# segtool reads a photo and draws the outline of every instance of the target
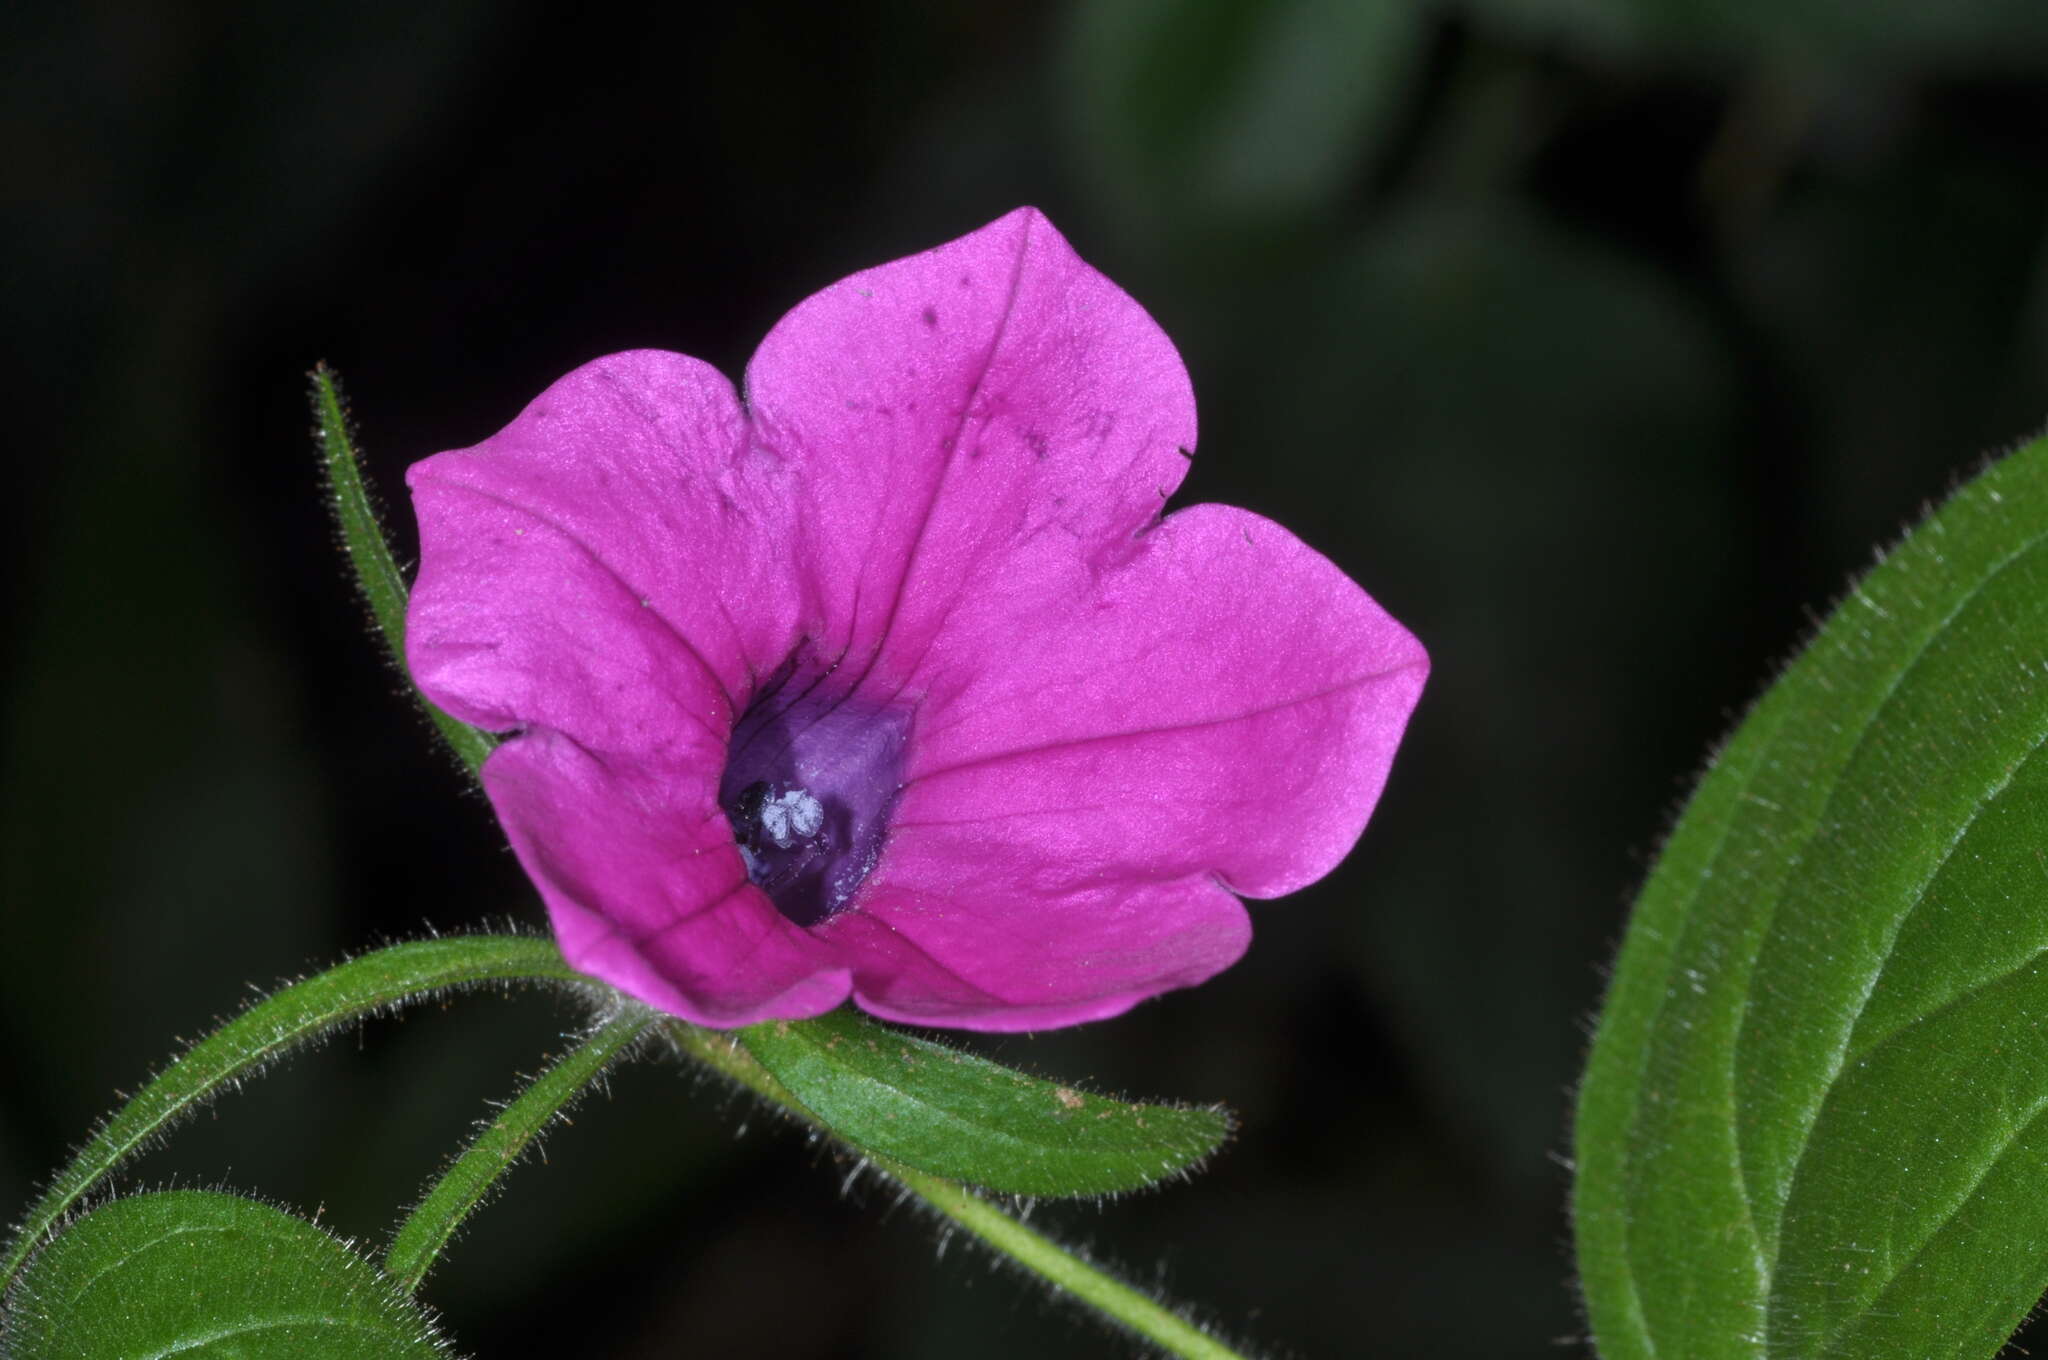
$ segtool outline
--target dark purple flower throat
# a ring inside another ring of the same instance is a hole
[[[835,690],[829,673],[788,665],[751,703],[734,730],[719,796],[753,881],[765,891],[783,915],[799,926],[814,926],[845,906],[878,861],[899,789],[909,717],[907,709],[875,706]]]

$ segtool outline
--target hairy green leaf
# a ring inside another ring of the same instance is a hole
[[[0,1351],[16,1360],[128,1360],[134,1357],[175,1355],[214,1360],[438,1360],[444,1353],[428,1316],[352,1248],[312,1223],[257,1201],[214,1192],[170,1191],[114,1200],[75,1221],[37,1255],[10,1295]]]
[[[922,1171],[1008,1194],[1056,1196],[1096,1195],[1131,1190],[1186,1173],[1218,1148],[1231,1130],[1223,1109],[1129,1104],[1031,1076],[886,1026],[844,1009],[808,1022],[769,1022],[740,1031],[745,1048],[824,1128],[855,1147]]]
[[[2048,438],[2026,445],[1959,492],[1856,588],[1730,739],[1685,810],[1639,900],[1592,1052],[1579,1106],[1575,1211],[1583,1285],[1598,1346],[1604,1356],[1954,1358],[1993,1356],[2048,1285],[2048,819]]]

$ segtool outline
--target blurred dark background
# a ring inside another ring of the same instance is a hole
[[[1347,866],[1299,898],[1258,907],[1251,955],[1223,979],[1087,1029],[991,1045],[1007,1061],[1138,1095],[1230,1102],[1243,1132],[1197,1182],[1104,1207],[1044,1205],[1035,1215],[1285,1356],[1578,1354],[1565,1209],[1570,1091],[1628,895],[1703,753],[1868,555],[1987,452],[2035,431],[2048,413],[2048,8],[2033,0],[1271,0],[1141,0],[1010,6],[933,1],[630,11],[475,1],[331,6],[105,3],[12,7],[0,22],[0,190],[8,383],[0,864],[0,1205],[9,1216],[125,1086],[257,987],[384,939],[540,915],[481,799],[468,795],[372,650],[322,513],[302,391],[314,360],[339,367],[405,544],[404,465],[488,434],[573,364],[624,346],[668,346],[737,370],[780,312],[818,286],[1036,203],[1181,345],[1201,402],[1204,450],[1182,497],[1252,505],[1329,553],[1427,641],[1436,671],[1378,817]],[[839,1192],[845,1169],[669,1064],[630,1068],[481,1214],[427,1291],[475,1355],[919,1357],[1126,1353],[873,1191]],[[342,1233],[377,1239],[459,1136],[576,1018],[529,995],[479,998],[368,1027],[227,1100],[139,1168],[139,1182],[226,1183],[302,1206]]]

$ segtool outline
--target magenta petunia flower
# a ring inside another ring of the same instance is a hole
[[[1048,1028],[1112,1015],[1151,995],[1203,981],[1241,957],[1251,930],[1240,896],[1275,897],[1316,881],[1348,853],[1375,803],[1428,666],[1420,644],[1338,569],[1276,524],[1241,509],[1201,504],[1161,517],[1196,444],[1192,389],[1173,345],[1137,303],[1081,261],[1042,215],[1025,208],[951,244],[852,276],[801,303],[771,331],[747,368],[745,399],[703,362],[656,350],[613,354],[569,373],[492,438],[411,468],[423,555],[409,616],[408,661],[423,692],[458,718],[513,735],[485,763],[482,780],[521,861],[540,889],[566,960],[664,1011],[719,1027],[823,1013],[849,998],[885,1019],[987,1030]]]

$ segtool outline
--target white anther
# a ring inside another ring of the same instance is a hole
[[[765,800],[759,812],[761,830],[780,849],[790,849],[800,842],[814,836],[821,830],[825,812],[818,798],[801,789],[792,789]]]

